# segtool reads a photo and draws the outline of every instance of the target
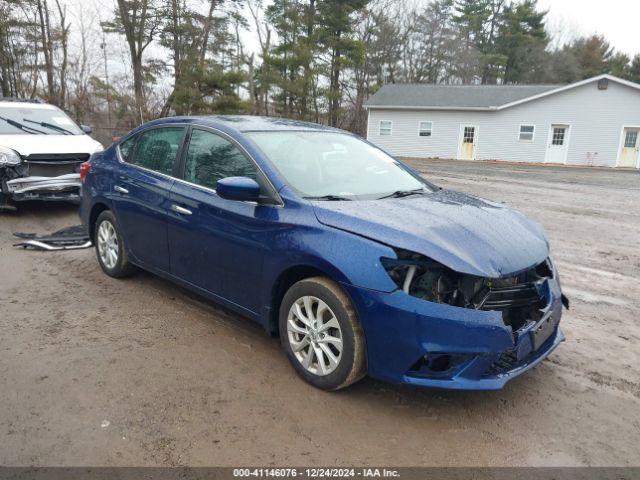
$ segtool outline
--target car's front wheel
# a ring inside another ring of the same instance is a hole
[[[279,328],[282,345],[292,365],[302,378],[316,387],[327,390],[336,390],[349,386],[365,376],[366,370],[364,335],[355,311],[349,299],[337,283],[323,277],[313,277],[294,284],[284,296],[280,309]]]
[[[107,210],[100,213],[95,224],[94,239],[95,247],[98,261],[103,271],[108,275],[115,278],[122,278],[130,275],[135,271],[135,267],[127,260],[123,240],[118,228],[115,217],[111,211]]]

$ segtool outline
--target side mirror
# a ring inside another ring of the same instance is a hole
[[[91,127],[87,125],[80,125],[80,127],[83,132],[88,135],[92,133],[92,127]]]
[[[221,198],[238,201],[252,201],[257,202],[260,198],[260,186],[256,181],[247,177],[228,177],[217,181],[216,186],[216,192]]]

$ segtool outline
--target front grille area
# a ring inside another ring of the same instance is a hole
[[[515,351],[508,351],[501,354],[487,369],[484,374],[484,376],[495,376],[513,369],[518,362],[517,355]]]
[[[23,158],[28,168],[28,176],[55,177],[72,173],[77,173],[81,163],[89,159],[90,155],[85,152],[80,154],[34,154]]]
[[[514,333],[531,322],[536,322],[542,318],[542,310],[547,305],[543,293],[543,285],[546,280],[553,277],[552,270],[548,260],[535,267],[516,276],[502,279],[492,279],[481,294],[480,300],[477,304],[476,308],[487,311],[501,311],[505,324],[512,327]]]
[[[511,287],[491,287],[484,299],[480,303],[479,308],[483,310],[499,310],[501,311],[509,309],[530,306],[540,301],[540,297],[534,283],[515,285]]]

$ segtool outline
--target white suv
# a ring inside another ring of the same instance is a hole
[[[58,107],[33,101],[0,98],[0,209],[10,208],[6,202],[10,199],[15,201],[32,200],[53,200],[78,201],[81,184],[78,171],[81,163],[89,159],[91,154],[103,150],[103,146],[88,135],[92,130],[85,126],[80,127]]]

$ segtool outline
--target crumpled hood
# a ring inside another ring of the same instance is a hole
[[[103,146],[88,135],[42,135],[20,134],[18,135],[0,135],[0,146],[10,148],[14,150],[24,157],[33,154],[54,154],[77,153],[85,153],[92,154],[103,150]]]
[[[366,201],[313,202],[317,218],[323,224],[366,237],[384,244],[422,254],[459,272],[485,277],[500,277],[519,272],[542,262],[549,254],[548,244],[542,227],[518,212],[498,204],[453,191],[441,190],[427,196],[412,196],[403,198]]]

